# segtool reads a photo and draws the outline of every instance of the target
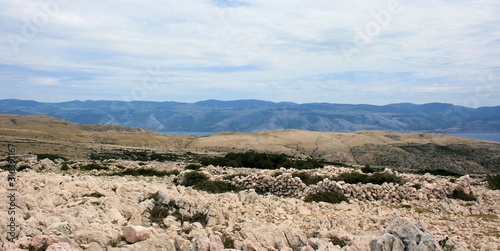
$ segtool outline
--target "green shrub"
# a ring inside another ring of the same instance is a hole
[[[228,192],[237,191],[237,188],[229,182],[225,181],[219,181],[208,180],[200,182],[193,186],[193,189],[206,191],[210,193],[223,193]]]
[[[55,161],[57,159],[61,159],[65,161],[69,160],[68,159],[62,156],[54,154],[37,154],[37,159],[38,161],[44,159],[49,159],[53,161]]]
[[[343,247],[347,245],[347,242],[345,240],[338,238],[340,237],[335,236],[330,239],[330,241],[331,241],[333,245],[337,245],[341,247]]]
[[[366,166],[364,167],[360,170],[364,173],[373,173],[377,171],[369,166],[371,165],[366,164],[368,165],[364,165]]]
[[[472,191],[470,194],[464,193],[466,192],[462,189],[454,189],[452,193],[449,195],[448,196],[449,198],[461,200],[466,201],[475,201],[478,199],[473,195]]]
[[[109,168],[98,163],[93,162],[93,163],[81,166],[80,167],[81,170],[87,170],[85,171],[96,170],[106,170]]]
[[[68,171],[70,169],[68,164],[67,163],[63,163],[61,166],[60,170],[63,171]]]
[[[332,179],[339,181],[343,181],[350,184],[355,184],[359,183],[366,184],[371,183],[380,185],[384,183],[391,183],[402,184],[405,182],[401,178],[393,174],[385,173],[375,173],[371,175],[355,172],[348,173],[343,173]]]
[[[197,170],[201,168],[202,166],[198,164],[190,164],[186,166],[185,169],[192,170]]]
[[[292,177],[299,177],[304,184],[308,185],[312,185],[316,184],[324,179],[324,178],[319,176],[313,175],[308,174],[310,173],[304,172],[294,172],[292,175]]]
[[[488,175],[487,178],[488,187],[491,189],[495,190],[499,190],[500,188],[500,174],[498,175]]]
[[[342,194],[338,193],[334,191],[329,191],[331,192],[326,192],[308,195],[305,199],[306,202],[314,202],[312,201],[319,202],[326,202],[330,203],[335,204],[339,203],[343,201],[348,201],[346,197]]]
[[[17,171],[23,171],[21,170],[31,169],[31,167],[27,164],[23,164],[16,168]]]
[[[105,152],[96,153],[94,152],[89,155],[91,160],[97,160],[101,161],[109,159],[118,159],[136,161],[158,161],[162,162],[167,161],[174,161],[178,159],[178,155],[166,153],[164,154],[154,152],[144,151],[135,151],[123,150],[125,151]]]
[[[169,176],[173,174],[174,175],[178,175],[180,172],[178,170],[166,171],[160,171],[153,169],[143,168],[139,168],[137,169],[126,169],[120,172],[113,173],[112,175],[117,176],[123,176],[127,175],[134,176],[147,176],[152,177],[150,176],[160,177]]]
[[[210,178],[204,174],[200,172],[196,171],[192,171],[192,172],[185,173],[184,180],[181,184],[181,185],[188,186],[193,186],[197,184],[208,180]]]
[[[303,160],[292,159],[292,158],[284,154],[262,153],[251,151],[240,153],[229,153],[222,157],[205,157],[201,159],[201,164],[205,166],[210,165],[220,166],[241,167],[264,169],[277,169],[281,167],[301,169],[310,169],[323,167],[323,164],[316,160],[310,158]]]

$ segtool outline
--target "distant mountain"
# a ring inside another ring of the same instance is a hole
[[[341,132],[365,130],[382,130],[402,132],[470,133],[500,133],[500,106],[492,107],[470,108],[440,103],[432,103],[420,105],[408,103],[392,104],[383,106],[318,103],[299,104],[288,102],[277,103],[258,100],[244,100],[228,101],[210,100],[191,103],[135,101],[128,102],[122,101],[75,101],[56,103],[45,103],[33,101],[7,99],[0,101],[0,113],[6,114],[39,115],[46,115],[80,124],[113,124],[140,128],[163,132],[209,132],[232,131],[248,132],[277,129],[300,129],[316,131],[334,131]]]

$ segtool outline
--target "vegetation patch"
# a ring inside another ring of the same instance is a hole
[[[334,180],[339,181],[343,181],[350,184],[355,184],[359,183],[366,184],[370,183],[375,184],[381,185],[384,183],[389,183],[404,184],[404,180],[400,177],[394,174],[384,173],[375,173],[371,175],[355,172],[350,172],[348,173],[343,173],[333,178]]]
[[[476,201],[477,199],[472,192],[470,194],[464,193],[466,192],[462,189],[454,189],[453,192],[447,197],[449,198],[466,201]]]
[[[61,159],[65,161],[67,161],[69,160],[65,157],[59,155],[53,154],[37,154],[37,160],[39,161],[43,159],[48,159],[54,161],[58,159]]]
[[[90,154],[90,159],[100,161],[111,159],[116,159],[136,161],[157,161],[161,162],[170,161],[175,161],[179,159],[179,156],[174,154],[168,153],[157,153],[153,151],[152,152],[148,151],[136,151],[122,150],[124,151],[108,152],[104,152],[96,153],[94,152]]]
[[[122,171],[111,174],[114,176],[124,176],[128,175],[133,176],[147,176],[151,177],[152,176],[157,177],[161,177],[173,175],[178,175],[180,172],[177,170],[165,171],[161,171],[153,169],[143,168],[133,169],[129,168]]]
[[[323,167],[323,164],[316,160],[309,158],[304,160],[300,159],[294,159],[284,154],[262,153],[251,151],[240,153],[229,153],[222,157],[205,157],[201,159],[201,164],[207,166],[207,165],[237,167],[242,167],[264,169],[278,169],[282,167],[300,169],[311,169]]]
[[[343,247],[347,245],[347,242],[344,240],[336,236],[334,236],[329,240],[331,241],[333,245],[337,245],[341,247]]]
[[[201,168],[202,167],[201,165],[192,163],[192,164],[187,165],[185,168],[185,169],[192,170],[197,170]]]
[[[184,178],[184,179],[181,184],[181,185],[188,186],[193,186],[197,184],[208,180],[209,179],[208,176],[203,173],[196,171],[191,171],[193,172],[189,172],[185,173]]]
[[[348,201],[346,197],[342,194],[338,193],[334,191],[329,191],[331,192],[325,192],[313,194],[308,195],[305,199],[305,202],[325,202],[333,204],[341,203],[343,201]]]
[[[324,179],[325,178],[320,176],[314,175],[312,175],[306,172],[302,171],[303,172],[294,172],[292,175],[292,177],[296,177],[300,178],[303,183],[307,185],[312,185],[316,184]]]
[[[443,169],[423,169],[425,170],[420,170],[415,173],[424,175],[422,174],[428,173],[434,175],[446,176],[455,177],[461,177],[462,175],[458,173],[451,171]]]
[[[205,191],[211,193],[221,193],[237,191],[238,189],[228,181],[219,181],[208,180],[200,182],[193,186],[194,189],[199,190]]]
[[[488,175],[486,179],[488,184],[488,187],[491,189],[496,190],[500,190],[500,174],[498,175]]]
[[[108,167],[107,167],[95,162],[93,162],[93,163],[85,165],[78,167],[82,170],[88,171],[95,170],[108,170]]]

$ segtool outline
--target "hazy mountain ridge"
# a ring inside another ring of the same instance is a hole
[[[244,100],[228,101],[210,100],[191,103],[135,101],[128,102],[122,101],[73,101],[57,103],[44,103],[40,102],[8,99],[0,101],[0,113],[29,115],[33,114],[50,116],[81,124],[115,124],[159,131],[205,132],[236,131],[248,132],[264,130],[283,129],[300,129],[318,131],[337,131],[342,132],[364,130],[385,130],[403,132],[481,132],[496,133],[500,132],[500,106],[492,107],[470,108],[440,103],[434,103],[419,105],[407,103],[393,104],[383,106],[318,103],[299,104],[288,102],[277,103],[258,100]]]

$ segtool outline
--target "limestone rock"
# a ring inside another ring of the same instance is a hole
[[[372,239],[370,243],[370,247],[372,251],[395,250],[406,250],[431,251],[442,250],[436,240],[422,227],[418,227],[407,220],[402,218],[396,218],[389,227],[385,230],[383,235],[377,238]]]
[[[123,234],[125,238],[128,243],[134,243],[148,239],[150,236],[150,231],[149,229],[142,226],[125,226],[123,230]]]
[[[210,251],[222,251],[224,248],[223,242],[222,241],[220,237],[221,236],[215,235],[211,235],[209,239],[210,239]]]
[[[197,234],[194,239],[194,251],[210,251],[210,241],[207,237],[200,234]]]
[[[72,249],[70,244],[65,242],[58,242],[60,243],[55,243],[49,246],[46,250],[47,251],[70,251],[74,250]]]

